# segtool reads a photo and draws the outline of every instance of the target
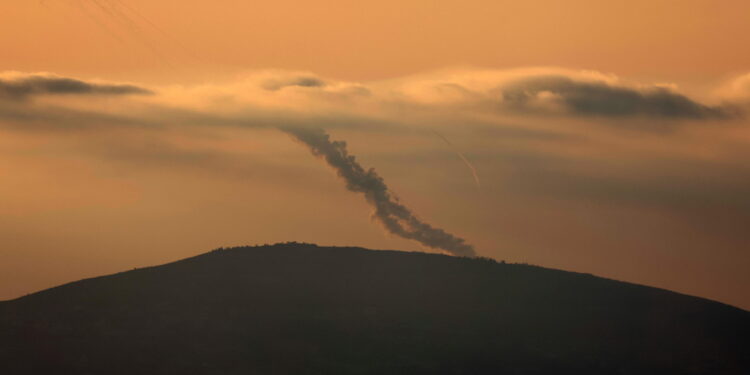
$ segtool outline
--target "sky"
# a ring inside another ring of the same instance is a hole
[[[750,308],[750,238],[746,229],[750,221],[750,37],[750,3],[743,1],[346,1],[299,2],[90,0],[0,1],[0,8],[0,192],[0,299],[9,299],[74,280],[177,260],[219,247],[292,241],[480,256],[557,268],[659,287]]]

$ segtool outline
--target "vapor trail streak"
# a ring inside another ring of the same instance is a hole
[[[481,185],[479,177],[476,169],[473,165],[463,153],[457,150],[453,144],[444,136],[438,132],[434,130],[432,130],[434,134],[443,140],[446,144],[450,146],[468,168],[471,172],[475,181],[477,188],[481,190]]]
[[[400,237],[416,241],[430,248],[439,249],[458,256],[476,256],[474,248],[462,239],[423,222],[414,215],[409,208],[400,203],[398,199],[389,189],[382,178],[373,169],[365,170],[348,151],[344,141],[332,141],[327,133],[321,129],[297,128],[286,127],[280,129],[309,147],[314,155],[324,159],[346,183],[347,190],[363,193],[367,202],[374,207],[373,218],[377,219],[385,228],[389,232]]]
[[[75,6],[79,8],[83,14],[95,23],[108,34],[119,42],[124,45],[126,44],[125,40],[114,31],[108,26],[107,26],[105,22],[97,18],[95,14],[97,12],[92,12],[82,3],[77,2],[73,2]]]
[[[126,15],[113,7],[111,3],[105,1],[95,0],[88,0],[101,10],[102,14],[109,17],[111,21],[120,25],[124,30],[128,30],[130,34],[166,65],[172,68],[176,68],[174,66],[166,56],[149,40],[148,36],[141,29],[139,25]]]
[[[152,28],[163,35],[167,40],[169,40],[181,49],[192,57],[197,60],[203,60],[198,56],[189,48],[179,41],[180,40],[159,26],[157,24],[147,17],[136,8],[132,6],[121,0],[114,0],[116,5],[112,8],[117,8],[118,11],[126,16],[125,12],[122,11],[116,6],[118,4],[124,8],[124,9],[143,21]]]

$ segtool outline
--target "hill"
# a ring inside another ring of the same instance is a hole
[[[0,304],[0,374],[508,374],[750,374],[750,312],[704,299],[588,275],[532,266],[430,254],[329,247],[293,243],[268,246],[222,249],[169,264],[75,282]]]

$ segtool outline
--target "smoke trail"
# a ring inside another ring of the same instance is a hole
[[[478,189],[481,189],[481,185],[479,177],[476,169],[473,165],[463,153],[457,150],[454,146],[446,137],[434,130],[433,129],[433,133],[444,141],[448,145],[450,146],[463,162],[467,166],[471,172],[475,181],[475,183]]]
[[[332,141],[327,133],[321,129],[295,128],[285,127],[280,129],[309,147],[313,154],[324,159],[328,165],[335,169],[338,175],[345,180],[347,188],[351,191],[363,193],[368,203],[374,207],[373,217],[382,223],[387,231],[403,238],[414,240],[428,247],[443,250],[454,255],[463,256],[476,256],[475,252],[472,246],[466,243],[464,239],[455,236],[421,221],[405,206],[401,204],[388,188],[383,179],[373,169],[365,170],[347,150],[345,141]]]

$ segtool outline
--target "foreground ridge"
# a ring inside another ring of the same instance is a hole
[[[134,374],[498,374],[750,374],[750,313],[724,304],[662,290],[582,274],[478,258],[462,258],[433,254],[370,250],[351,247],[322,247],[312,244],[290,242],[281,244],[220,249],[180,261],[71,283],[0,304],[0,362],[8,374]]]

